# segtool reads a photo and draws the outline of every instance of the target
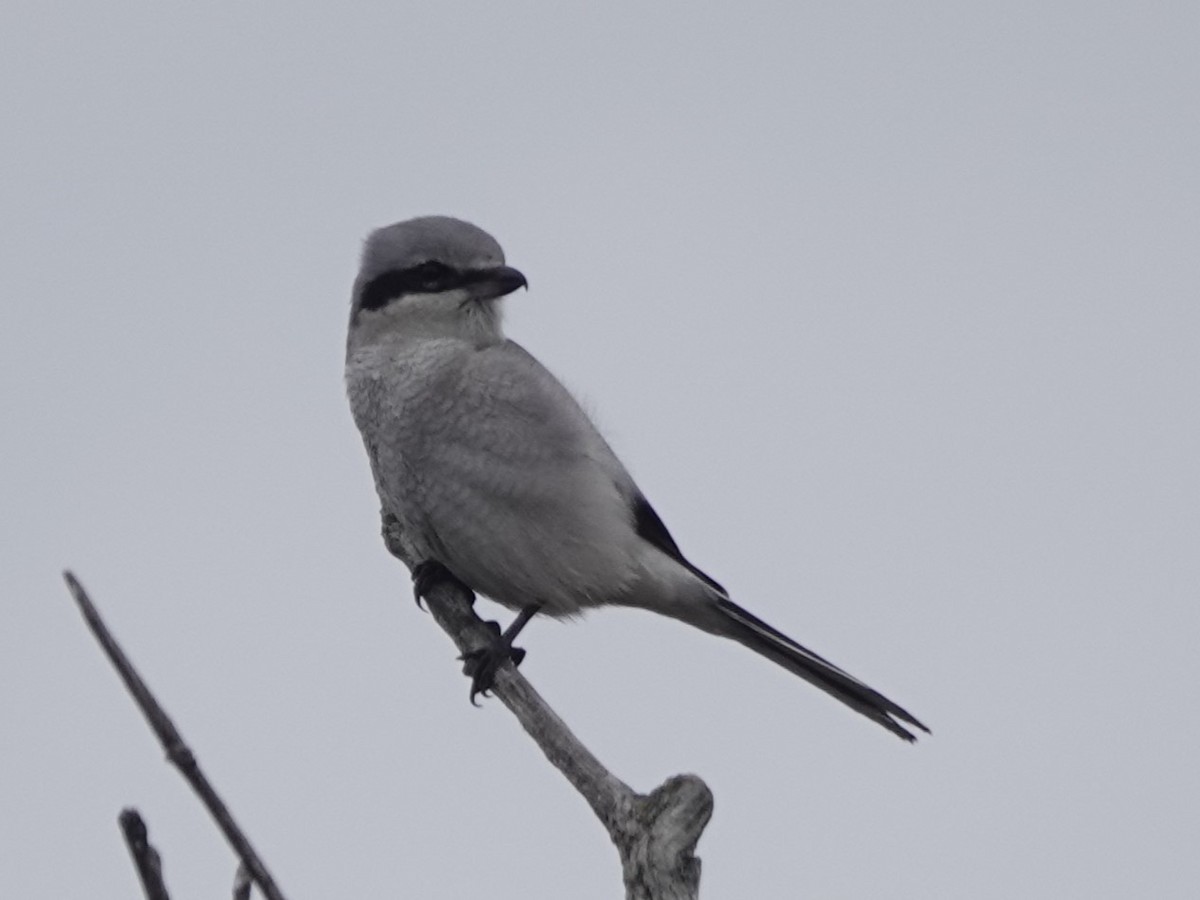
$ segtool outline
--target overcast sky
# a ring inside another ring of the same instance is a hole
[[[688,554],[745,605],[909,708],[935,731],[912,748],[743,648],[641,612],[604,610],[575,625],[536,620],[525,633],[525,673],[614,773],[642,791],[683,770],[703,775],[717,803],[700,848],[705,898],[1192,898],[1200,878],[1200,662],[1200,16],[1194,3],[799,4],[481,3],[74,4],[7,3],[0,15],[0,603],[0,896],[128,898],[139,893],[115,820],[126,804],[143,811],[177,898],[227,897],[236,861],[159,749],[72,608],[58,573],[76,570],[291,897],[610,898],[622,895],[617,857],[590,811],[495,701],[473,710],[449,640],[411,602],[407,572],[382,549],[369,467],[343,397],[342,356],[350,288],[362,239],[371,228],[421,213],[457,214],[493,232],[532,286],[509,301],[508,329],[582,397]]]

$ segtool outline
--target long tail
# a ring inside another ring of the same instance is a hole
[[[688,561],[682,554],[661,520],[644,496],[637,494],[631,510],[637,534],[651,547],[642,558],[651,587],[633,590],[623,601],[630,605],[641,606],[679,619],[711,633],[729,637],[803,678],[906,741],[915,742],[915,735],[902,726],[897,719],[929,734],[929,729],[904,709],[834,665],[796,642],[731,601],[722,586]]]
[[[913,742],[917,737],[899,723],[905,723],[929,734],[929,729],[906,710],[820,656],[804,647],[722,595],[705,604],[710,611],[701,627],[735,640],[811,683],[906,741]]]

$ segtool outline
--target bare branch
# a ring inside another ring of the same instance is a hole
[[[233,892],[233,900],[250,900],[253,880],[244,863],[240,863],[236,871]]]
[[[119,817],[119,823],[139,876],[147,900],[169,900],[169,895],[163,879],[161,857],[157,850],[149,843],[147,827],[137,810],[130,808],[122,811]]]
[[[700,860],[694,856],[695,847],[712,813],[713,801],[710,790],[697,775],[674,776],[648,795],[639,795],[609,771],[576,737],[511,662],[506,662],[497,673],[492,691],[513,714],[549,760],[588,802],[617,847],[623,870],[628,900],[697,900],[699,888]],[[456,582],[445,580],[434,583],[425,595],[432,616],[463,653],[487,647],[493,635],[475,613],[469,596]],[[383,529],[385,543],[391,553],[412,569],[420,560],[405,541],[396,521],[385,515]]]
[[[64,572],[64,578],[89,627],[118,673],[165,750],[167,757],[179,770],[198,795],[237,855],[267,900],[284,900],[272,877],[223,802],[201,771],[195,757],[162,707],[157,701],[108,630],[81,584],[70,572]]]

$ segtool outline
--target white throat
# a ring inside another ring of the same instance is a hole
[[[412,295],[401,298],[380,309],[357,311],[351,323],[348,338],[348,352],[375,344],[440,339],[455,339],[481,346],[503,342],[501,299],[479,301],[470,299],[464,290],[439,294]]]

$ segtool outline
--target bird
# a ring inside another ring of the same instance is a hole
[[[571,392],[527,350],[505,336],[502,326],[502,299],[529,284],[523,273],[507,264],[501,246],[488,232],[466,221],[448,216],[421,216],[376,229],[366,239],[353,289],[344,374],[350,407],[367,452],[384,520],[398,529],[416,562],[411,564],[417,599],[436,579],[447,578],[520,614],[494,644],[476,660],[471,698],[490,687],[495,668],[508,659],[518,664],[525,653],[511,641],[535,614],[569,619],[595,607],[620,606],[647,609],[741,644],[824,691],[907,742],[930,729],[902,707],[737,604],[720,584],[687,559],[647,498]]]

